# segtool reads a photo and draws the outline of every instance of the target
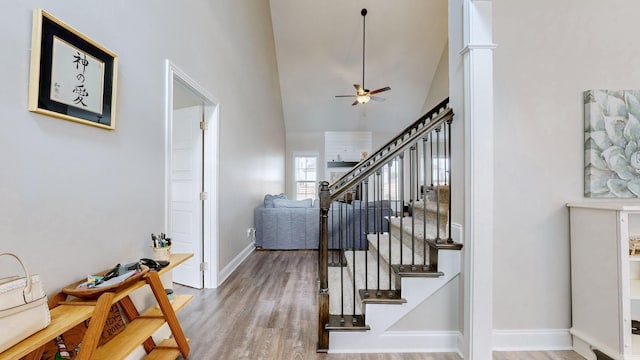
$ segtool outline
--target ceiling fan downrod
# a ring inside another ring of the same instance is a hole
[[[370,91],[365,87],[365,61],[366,29],[366,19],[367,9],[363,8],[361,11],[361,15],[363,16],[363,30],[362,53],[362,85],[354,84],[356,91],[356,95],[336,95],[336,97],[354,97],[355,99],[352,105],[365,104],[369,102],[369,100],[379,101],[383,101],[386,99],[373,95],[392,89],[388,86],[384,87],[376,90]]]
[[[363,42],[362,63],[362,87],[366,93],[369,90],[366,90],[365,81],[365,48],[366,28],[365,24],[366,20],[367,10],[368,9],[364,8],[361,10],[361,14],[363,17]]]

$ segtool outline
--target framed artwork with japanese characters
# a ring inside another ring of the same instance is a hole
[[[38,113],[111,130],[115,129],[116,93],[118,56],[112,52],[53,16],[42,9],[34,9],[29,94],[29,110]]]

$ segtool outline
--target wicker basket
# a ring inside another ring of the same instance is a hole
[[[169,261],[170,259],[170,250],[171,246],[167,246],[169,247],[164,247],[160,248],[152,247],[154,254],[154,259],[157,261]]]

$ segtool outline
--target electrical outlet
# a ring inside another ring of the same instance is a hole
[[[247,229],[247,238],[251,240],[251,241],[255,241],[255,228],[251,228],[253,227]]]

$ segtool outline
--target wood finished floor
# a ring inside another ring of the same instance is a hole
[[[306,360],[310,359],[397,360],[462,360],[457,353],[352,354],[319,354],[315,352],[317,337],[317,308],[316,301],[317,257],[315,251],[256,251],[217,289],[196,290],[176,284],[174,292],[192,294],[194,298],[178,315],[184,331],[190,340],[191,350],[189,359],[199,360],[222,359]],[[492,360],[582,360],[582,357],[571,351],[543,352],[495,352]]]

